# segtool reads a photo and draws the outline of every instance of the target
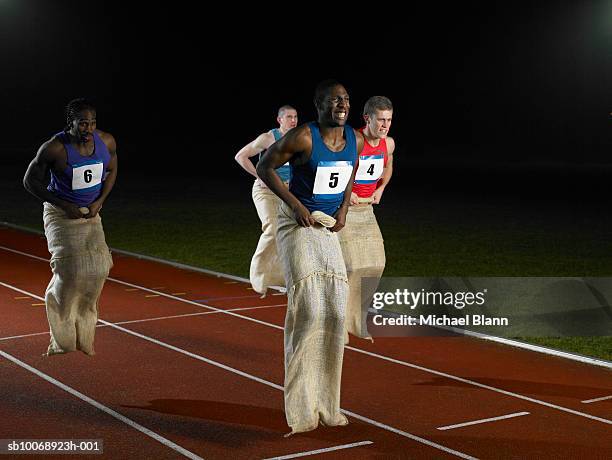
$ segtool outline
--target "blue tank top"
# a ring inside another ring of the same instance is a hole
[[[286,183],[290,182],[291,176],[291,168],[288,162],[287,162],[276,169],[276,172],[279,176],[282,181]],[[281,139],[283,135],[277,127],[271,130],[274,137],[275,141],[277,141]],[[259,153],[259,160],[261,157],[265,151],[265,150]]]
[[[80,206],[88,206],[100,196],[103,181],[106,177],[105,173],[111,157],[107,147],[95,130],[93,134],[94,144],[94,152],[89,157],[81,156],[70,142],[70,136],[64,132],[59,133],[55,136],[62,142],[67,153],[67,166],[61,175],[57,175],[51,169],[51,178],[47,189],[59,198]]]
[[[317,123],[309,123],[312,141],[312,153],[308,162],[303,165],[291,165],[292,171],[292,178],[289,189],[310,212],[318,210],[332,216],[337,212],[344,199],[344,193],[350,179],[354,165],[357,160],[357,148],[355,135],[352,127],[345,125],[344,130],[346,142],[344,149],[338,152],[331,151],[323,142]]]

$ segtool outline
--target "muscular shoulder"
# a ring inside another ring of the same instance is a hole
[[[61,157],[65,157],[66,154],[64,146],[60,138],[56,135],[41,145],[39,152],[39,156],[43,158],[52,159],[56,159]]]
[[[100,130],[96,130],[98,134],[109,150],[110,153],[113,154],[116,152],[116,142],[112,134]]]
[[[355,135],[357,146],[357,150],[359,154],[363,150],[364,144],[364,137],[361,131],[353,128]]]
[[[303,124],[299,126],[290,130],[283,138],[283,140],[286,139],[286,143],[290,145],[295,153],[296,152],[310,151],[312,147],[312,141],[311,130],[309,124]]]
[[[66,161],[66,152],[62,142],[56,135],[54,137],[43,143],[39,148],[33,161],[34,164],[42,168],[50,167],[57,163],[61,163]]]
[[[261,134],[253,141],[252,146],[256,151],[264,150],[270,147],[275,141],[274,135],[271,130]]]
[[[293,164],[303,164],[310,157],[312,150],[312,141],[309,124],[303,124],[287,132],[278,142],[274,144],[269,151],[287,161],[291,160]]]

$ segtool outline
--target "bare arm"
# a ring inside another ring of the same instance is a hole
[[[47,172],[59,163],[61,165],[63,158],[65,158],[65,151],[63,145],[57,139],[53,139],[44,143],[39,149],[35,157],[30,163],[27,169],[23,180],[23,184],[26,189],[41,201],[51,203],[59,207],[64,210],[69,218],[82,218],[83,215],[75,204],[66,201],[59,198],[49,191],[45,182]]]
[[[305,124],[288,132],[285,136],[275,143],[270,146],[268,150],[262,157],[258,163],[256,170],[257,174],[262,181],[293,210],[297,223],[302,226],[309,227],[315,223],[308,210],[289,190],[283,183],[275,170],[276,169],[296,156],[311,154],[312,146],[309,127]]]
[[[387,137],[387,154],[388,156],[387,163],[384,169],[383,175],[380,180],[376,190],[373,195],[373,204],[379,204],[385,189],[390,180],[392,176],[393,170],[393,153],[395,149],[395,143],[392,137]]]
[[[274,141],[274,137],[272,133],[268,132],[260,135],[254,140],[245,146],[235,155],[235,159],[241,167],[256,178],[258,178],[255,167],[251,161],[250,158],[258,154],[269,147]]]
[[[100,196],[93,202],[89,205],[89,214],[85,215],[86,218],[92,218],[96,216],[102,207],[104,202],[110,193],[115,183],[117,175],[118,161],[116,153],[116,142],[113,136],[109,133],[99,132],[101,138],[106,145],[109,151],[111,157],[106,169],[106,177],[103,184]]]

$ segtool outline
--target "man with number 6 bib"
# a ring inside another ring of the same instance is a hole
[[[340,388],[345,328],[344,324],[348,285],[345,267],[337,234],[344,226],[356,170],[358,153],[363,149],[363,135],[346,124],[350,105],[346,89],[337,81],[327,80],[317,85],[314,102],[318,113],[318,121],[302,125],[290,131],[280,140],[271,146],[257,166],[258,177],[282,199],[278,221],[277,240],[279,255],[284,267],[288,301],[285,323],[285,413],[292,433],[314,430],[320,423],[330,426],[345,425],[349,422],[340,411]],[[288,190],[274,170],[288,161],[292,169],[292,178]]]
[[[364,137],[364,147],[359,156],[359,165],[351,195],[350,205],[347,215],[345,228],[338,234],[349,280],[349,291],[346,315],[346,324],[347,332],[362,338],[371,338],[367,328],[367,311],[376,288],[385,266],[385,255],[383,239],[371,204],[379,204],[385,188],[392,176],[393,153],[395,149],[395,142],[388,134],[392,122],[393,108],[391,101],[385,96],[374,96],[367,101],[364,107],[363,115],[366,125],[360,130]],[[362,281],[364,277],[372,278],[362,285]],[[345,340],[348,344],[348,333]]]
[[[117,170],[116,144],[112,135],[96,129],[96,110],[93,104],[84,98],[71,100],[66,108],[67,127],[63,131],[55,135],[41,146],[27,169],[24,179],[25,188],[44,203],[43,222],[51,259],[52,277],[45,294],[46,309],[51,337],[47,355],[63,353],[79,350],[88,355],[94,355],[94,339],[96,323],[98,318],[98,300],[112,264],[112,260],[105,238],[99,213],[116,180]],[[50,183],[45,183],[46,173],[50,173]]]

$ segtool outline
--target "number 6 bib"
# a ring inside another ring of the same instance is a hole
[[[73,167],[72,190],[78,192],[89,192],[96,188],[100,188],[101,186],[103,171],[103,162],[89,162],[87,163],[82,163]]]
[[[354,164],[350,161],[321,161],[318,163],[313,190],[313,198],[320,200],[334,200],[338,198],[338,195],[343,194],[350,179]]]

